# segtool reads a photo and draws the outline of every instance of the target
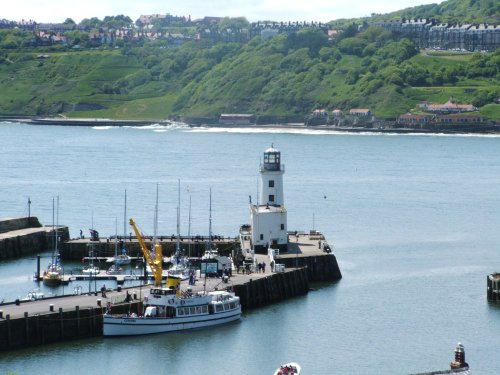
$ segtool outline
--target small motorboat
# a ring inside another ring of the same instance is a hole
[[[123,274],[123,268],[116,264],[112,264],[108,270],[105,272],[109,275],[118,275]]]
[[[89,265],[89,267],[85,268],[82,270],[83,274],[88,275],[94,276],[99,274],[100,272],[100,271],[99,267],[93,265]]]
[[[26,297],[21,300],[24,301],[33,301],[37,300],[42,299],[45,297],[43,292],[42,292],[38,289],[33,289],[28,293]]]
[[[300,374],[301,370],[301,368],[299,364],[295,362],[290,362],[280,366],[274,373],[274,375],[284,375],[291,374],[296,375]]]

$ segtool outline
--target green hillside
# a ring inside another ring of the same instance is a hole
[[[493,53],[472,53],[419,51],[410,40],[397,38],[389,32],[373,26],[366,27],[359,33],[355,24],[332,42],[320,31],[307,28],[292,34],[281,34],[265,41],[257,37],[246,43],[210,43],[201,41],[191,42],[172,48],[149,42],[109,49],[29,48],[30,33],[16,30],[0,30],[0,114],[47,115],[61,114],[72,117],[103,117],[123,119],[162,119],[177,115],[206,117],[227,113],[250,113],[273,116],[294,115],[304,117],[317,108],[334,109],[369,108],[379,117],[391,119],[411,110],[422,100],[444,104],[451,96],[460,103],[471,103],[481,108],[481,114],[491,119],[500,120],[500,104],[495,104],[500,96],[500,49]]]
[[[500,20],[500,3],[495,0],[449,0],[442,2],[408,8],[382,16],[387,19],[392,18],[396,19],[407,18],[424,18],[428,19],[432,18],[441,20],[441,22],[458,23],[498,23]],[[381,15],[377,15],[379,18]]]

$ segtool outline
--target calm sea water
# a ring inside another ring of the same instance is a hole
[[[31,213],[47,226],[52,223],[52,197],[59,196],[59,223],[69,226],[73,237],[93,226],[104,236],[123,230],[124,193],[127,189],[127,212],[147,234],[153,234],[154,210],[157,183],[159,188],[159,233],[176,233],[177,183],[181,183],[181,232],[187,235],[189,196],[192,203],[191,234],[208,233],[210,188],[212,192],[213,233],[235,236],[240,224],[249,222],[248,201],[256,199],[259,164],[263,151],[273,143],[282,153],[289,230],[321,230],[333,246],[344,278],[338,283],[322,285],[306,296],[245,313],[239,323],[213,329],[135,338],[106,339],[100,338],[0,354],[0,375],[9,371],[19,374],[50,374],[131,373],[194,374],[270,374],[283,362],[298,361],[306,374],[406,374],[448,368],[456,342],[463,342],[473,374],[500,373],[499,348],[500,308],[486,302],[486,275],[500,269],[500,137],[490,136],[399,135],[339,134],[316,131],[261,131],[151,126],[143,128],[91,128],[0,124],[0,218],[28,215],[28,196],[32,200]],[[30,280],[36,262],[29,258],[0,263],[0,298],[15,299],[38,285]]]

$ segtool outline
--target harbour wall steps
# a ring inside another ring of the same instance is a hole
[[[0,220],[0,260],[13,259],[45,251],[52,250],[55,236],[55,227],[51,226],[42,226],[36,217],[23,217],[25,218],[5,219]],[[69,239],[69,229],[64,226],[57,226],[57,234],[61,243]]]
[[[111,302],[111,311],[116,314],[137,313],[142,312],[142,292],[138,292],[139,287],[125,289],[119,288],[107,293],[107,299],[97,294],[80,295],[50,298],[27,302],[16,301],[16,302],[0,304],[0,351],[23,349],[30,347],[102,336],[103,315],[108,301]],[[310,289],[307,267],[300,267],[277,273],[234,275],[231,279],[231,287],[240,298],[243,311],[264,306],[291,298],[307,294]],[[207,281],[207,285],[230,286],[215,278]],[[132,302],[125,302],[125,295],[127,289],[132,297]],[[203,290],[203,283],[199,281],[193,291]],[[147,287],[143,285],[142,290]]]

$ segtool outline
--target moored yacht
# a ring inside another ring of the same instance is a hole
[[[153,287],[145,297],[144,312],[142,316],[132,315],[113,315],[108,312],[103,316],[103,336],[141,335],[200,328],[214,326],[239,320],[241,315],[240,298],[227,291],[219,291],[192,293],[188,291],[181,294],[176,287],[168,288]]]

